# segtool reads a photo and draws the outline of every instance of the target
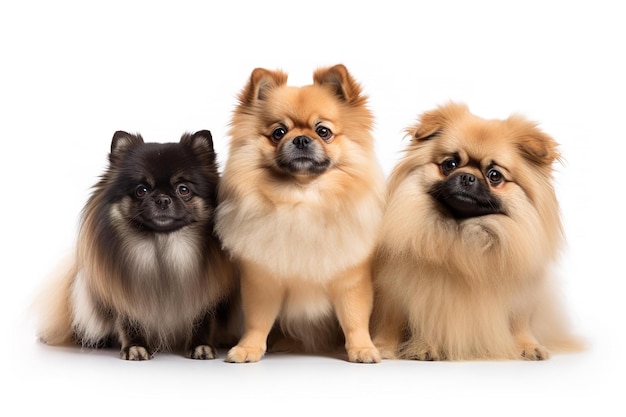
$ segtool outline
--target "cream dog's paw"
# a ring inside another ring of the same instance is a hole
[[[539,344],[529,343],[520,345],[521,351],[521,355],[522,359],[527,360],[536,361],[545,360],[550,358],[550,354],[548,350],[543,346]]]

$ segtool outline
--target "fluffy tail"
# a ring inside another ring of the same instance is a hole
[[[574,333],[570,330],[570,326],[565,326],[562,322],[561,325],[553,325],[549,330],[547,325],[545,329],[540,328],[537,332],[539,341],[550,351],[556,353],[576,353],[584,351],[588,348],[588,342],[582,337]]]
[[[575,328],[566,313],[565,304],[558,294],[553,293],[551,298],[546,298],[539,303],[533,322],[533,332],[539,341],[550,351],[556,353],[575,353],[585,351],[588,347],[588,342],[582,337],[578,335],[571,329]]]
[[[37,336],[41,342],[51,345],[68,345],[74,342],[72,323],[70,297],[71,286],[77,273],[77,268],[74,256],[71,256],[60,264],[49,280],[42,288],[40,292],[35,299],[32,307],[36,317],[36,322]]]

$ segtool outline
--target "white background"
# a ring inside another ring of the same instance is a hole
[[[4,1],[0,7],[0,112],[2,199],[0,306],[2,314],[0,414],[25,415],[47,411],[60,415],[214,414],[218,412],[300,414],[393,415],[394,411],[416,415],[521,415],[575,412],[581,415],[624,415],[624,360],[624,229],[625,85],[625,14],[617,1],[460,1],[400,2],[280,1],[232,2],[132,2]],[[543,363],[509,362],[425,363],[389,360],[377,365],[352,364],[333,357],[269,355],[258,364],[234,365],[218,360],[201,362],[161,353],[145,364],[120,361],[115,351],[91,352],[38,345],[27,309],[36,291],[62,256],[72,247],[80,210],[104,166],[114,130],[141,132],[147,141],[177,141],[184,131],[211,129],[221,162],[226,155],[228,122],[238,94],[255,66],[288,71],[292,85],[309,84],[315,68],[343,62],[364,87],[377,120],[375,132],[381,163],[388,173],[405,143],[403,130],[422,112],[450,100],[465,101],[473,112],[485,118],[503,118],[516,111],[534,120],[560,143],[565,162],[557,168],[556,180],[568,241],[559,266],[564,297],[577,330],[591,342],[590,350],[576,355],[558,355]]]

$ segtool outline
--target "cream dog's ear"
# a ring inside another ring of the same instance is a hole
[[[530,121],[519,115],[512,115],[506,121],[511,127],[515,133],[515,139],[518,146],[525,158],[534,163],[539,165],[548,166],[552,165],[555,161],[562,161],[562,157],[559,151],[557,142],[550,136],[539,129],[536,123]]]
[[[467,105],[460,103],[449,102],[451,103],[440,106],[433,110],[427,111],[420,115],[417,125],[409,127],[405,131],[412,141],[416,143],[434,138],[448,125],[459,118],[460,116],[469,112]]]

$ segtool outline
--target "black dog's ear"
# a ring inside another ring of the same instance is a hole
[[[131,134],[124,131],[116,131],[113,136],[111,145],[111,149],[110,158],[111,162],[115,162],[119,157],[129,149],[133,148],[136,146],[144,143],[143,138],[138,134]]]
[[[209,130],[201,130],[192,134],[188,133],[183,134],[180,140],[180,144],[190,147],[196,152],[214,152],[214,147],[212,137],[212,135]]]
[[[211,132],[208,130],[200,130],[195,133],[191,136],[194,149],[208,151],[214,151],[214,146]]]
[[[187,133],[182,136],[180,142],[184,146],[189,147],[201,160],[205,161],[214,162],[215,160],[214,146],[211,132],[208,130],[201,130],[191,134]]]

